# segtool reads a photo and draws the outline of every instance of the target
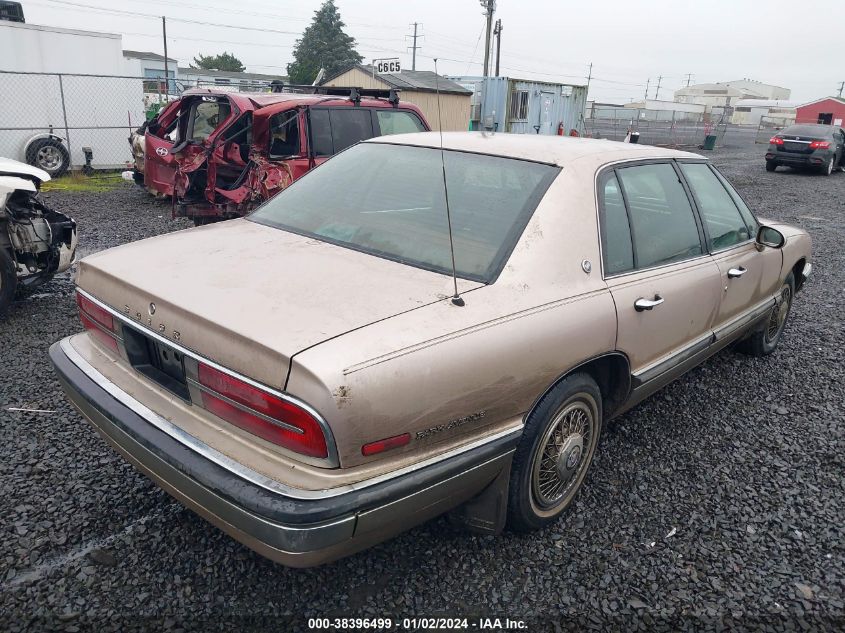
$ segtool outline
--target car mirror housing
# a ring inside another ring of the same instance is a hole
[[[761,226],[757,233],[756,240],[757,244],[774,248],[781,248],[785,242],[785,237],[781,232],[774,228],[767,226]]]

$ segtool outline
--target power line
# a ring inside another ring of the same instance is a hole
[[[33,0],[37,3],[45,2],[50,4],[61,5],[110,14],[125,15],[148,19],[160,20],[162,16],[136,11],[95,6],[70,0]],[[182,23],[271,34],[301,36],[301,32],[261,27],[251,27],[231,24],[227,24],[182,18],[168,17],[173,22]],[[212,42],[286,48],[291,45],[265,44],[251,42],[171,36],[170,40],[180,40]],[[557,72],[545,72],[532,69],[526,69],[515,67],[501,66],[507,70],[557,78],[584,79],[581,75],[564,74]],[[367,41],[396,41],[395,38],[374,38],[355,38],[366,46],[365,50],[403,54],[399,50],[367,45]],[[623,86],[642,87],[641,83],[628,82],[591,76],[589,81]],[[471,65],[479,65],[479,63],[471,59],[439,57],[445,61],[449,61]],[[259,15],[284,18],[275,14],[265,14],[250,12],[239,12],[243,15]],[[444,39],[450,39],[464,46],[464,42],[442,34],[436,34]],[[513,57],[530,59],[531,55],[511,54]],[[471,57],[475,57],[481,35],[479,36]],[[420,56],[430,59],[434,59],[433,55],[424,55],[420,53]],[[187,4],[175,6],[193,6],[198,7],[201,5],[191,5]],[[149,37],[153,35],[139,34],[134,35]],[[480,34],[484,35],[484,28]],[[485,59],[489,59],[489,52]],[[256,63],[252,66],[261,66]],[[488,0],[485,4],[493,2]],[[378,28],[384,28],[383,24]],[[614,74],[612,70],[607,72]]]
[[[208,26],[259,32],[265,32],[277,34],[301,36],[301,32],[288,31],[258,27],[251,27],[229,24],[224,24],[188,19],[170,17],[171,21]],[[42,0],[54,4],[66,5],[96,11],[160,20],[161,16],[125,10],[104,8],[80,3],[72,2],[68,0]]]

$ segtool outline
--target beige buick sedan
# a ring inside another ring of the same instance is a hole
[[[566,510],[583,482],[596,450],[603,424],[732,342],[755,355],[770,354],[779,343],[794,295],[810,273],[810,238],[798,228],[758,219],[722,175],[698,154],[598,140],[474,133],[443,134],[428,133],[378,138],[353,146],[313,171],[246,218],[135,242],[87,257],[80,264],[77,298],[85,331],[52,345],[50,355],[71,402],[126,459],[174,497],[253,550],[290,566],[310,566],[346,556],[447,511],[470,528],[495,534],[506,525],[524,531],[548,525]]]

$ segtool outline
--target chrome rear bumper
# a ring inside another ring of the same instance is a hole
[[[176,499],[258,553],[289,566],[306,567],[327,562],[365,548],[453,508],[475,496],[507,468],[522,429],[494,435],[474,448],[392,478],[367,481],[345,492],[328,491],[298,491],[274,482],[276,486],[262,485],[261,480],[227,469],[225,460],[215,460],[193,449],[146,418],[154,414],[124,393],[117,399],[103,376],[79,356],[66,338],[50,347],[50,356],[67,397],[95,428],[130,463]]]

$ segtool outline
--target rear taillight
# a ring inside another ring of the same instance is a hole
[[[812,149],[826,149],[830,148],[830,142],[828,141],[815,140],[810,143],[809,148]]]
[[[208,411],[230,423],[270,442],[306,456],[324,458],[328,456],[327,442],[322,428],[316,418],[300,406],[271,394],[215,368],[200,362],[198,366],[198,381],[202,387],[202,404]]]
[[[770,144],[778,145],[782,145],[785,143],[784,142],[783,138],[775,136],[770,139]]]
[[[86,331],[103,343],[108,348],[116,352],[118,351],[118,345],[115,331],[114,318],[109,312],[92,301],[77,291],[76,300],[79,310],[80,319]]]

